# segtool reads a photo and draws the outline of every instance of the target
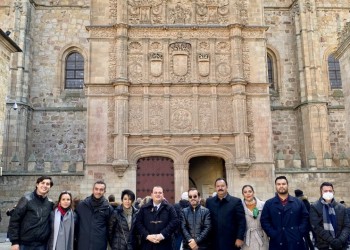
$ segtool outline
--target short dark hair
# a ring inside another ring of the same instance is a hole
[[[320,191],[322,191],[322,188],[325,186],[331,186],[334,191],[334,189],[333,184],[329,182],[323,182],[320,187]]]
[[[47,179],[51,180],[50,181],[50,187],[52,187],[54,183],[53,182],[51,177],[47,176],[42,176],[38,178],[36,182],[36,184],[38,184],[44,180]]]
[[[94,188],[96,184],[101,184],[105,186],[105,191],[106,189],[106,183],[104,181],[100,180],[99,180],[95,182],[93,186]]]
[[[220,177],[216,179],[214,185],[215,185],[215,187],[217,182],[222,180],[223,181],[225,182],[226,186],[228,186],[227,183],[227,182],[224,178]]]
[[[197,191],[199,197],[200,195],[200,193],[197,188],[193,187],[189,189],[188,192],[189,193],[191,191]]]
[[[281,180],[282,179],[286,180],[286,181],[288,185],[288,181],[286,177],[287,176],[278,176],[275,180],[275,185],[277,181],[277,180]]]
[[[121,196],[121,200],[123,200],[123,198],[126,194],[132,201],[133,203],[135,200],[135,196],[134,192],[130,191],[132,190],[126,189],[122,191]]]
[[[253,192],[255,192],[254,189],[251,185],[247,184],[246,186],[245,184],[242,188],[242,193],[243,195],[243,190],[247,187],[251,188]]]
[[[112,194],[108,196],[108,201],[111,202],[115,202],[115,196]]]

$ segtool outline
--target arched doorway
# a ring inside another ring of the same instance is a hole
[[[225,162],[222,158],[209,156],[203,156],[199,157],[195,157],[189,160],[189,187],[196,187],[201,194],[202,198],[207,198],[212,195],[213,191],[215,193],[214,182],[217,178],[222,177],[226,178]]]
[[[152,156],[150,157],[140,158],[137,162],[137,168],[136,191],[136,196],[144,198],[146,196],[150,195],[154,186],[159,186],[163,187],[164,195],[169,202],[173,204],[175,200],[174,179],[174,167],[173,160],[165,157]]]

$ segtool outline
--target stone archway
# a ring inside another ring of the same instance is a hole
[[[224,159],[219,157],[211,156],[202,156],[198,157],[194,157],[189,160],[189,187],[196,187],[201,194],[202,198],[208,198],[215,191],[214,186],[214,182],[217,178],[222,177],[226,178],[225,163]]]

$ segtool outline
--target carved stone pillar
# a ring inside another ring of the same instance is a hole
[[[174,163],[174,172],[175,192],[175,201],[176,201],[180,200],[181,194],[189,189],[189,166],[185,164],[177,164],[175,161]]]
[[[232,163],[225,163],[226,175],[226,179],[228,186],[228,192],[231,194],[235,193],[234,192],[234,187],[233,189],[234,183],[234,164]]]
[[[318,29],[315,25],[318,19],[314,0],[299,0],[294,3],[292,10],[294,15],[295,23],[296,41],[299,58],[298,58],[300,86],[300,96],[301,102],[299,111],[302,120],[301,124],[303,125],[302,135],[304,139],[304,144],[303,155],[305,162],[309,162],[305,158],[313,151],[317,160],[317,167],[323,167],[323,157],[326,152],[331,152],[330,147],[329,135],[327,101],[327,95],[321,77],[321,63],[323,59],[320,52],[321,48],[319,32],[313,32]]]
[[[247,128],[247,114],[246,105],[245,84],[234,84],[232,87],[233,101],[232,99],[233,113],[233,119],[235,138],[235,164],[242,174],[249,169],[250,164],[249,153],[249,145],[248,138],[249,134]]]
[[[115,112],[114,131],[113,136],[114,134],[114,160],[112,164],[119,177],[123,175],[125,171],[128,166],[128,155],[127,157],[128,140],[128,94],[127,96],[128,90],[128,86],[119,84],[115,86]]]
[[[231,45],[232,71],[232,82],[239,82],[244,81],[243,60],[242,61],[243,55],[243,42],[242,31],[241,26],[233,25],[230,26],[231,29],[230,32]]]
[[[217,106],[218,99],[217,92],[217,88],[216,86],[212,86],[211,89],[211,110],[213,118],[212,127],[212,132],[214,133],[218,133],[218,110]]]
[[[193,122],[192,124],[194,134],[199,132],[199,121],[198,117],[199,113],[198,101],[199,97],[198,92],[198,86],[196,85],[192,87],[193,95],[193,104],[192,111],[193,109],[193,114],[196,114],[194,115],[193,116]]]
[[[150,98],[148,90],[149,91],[148,85],[144,87],[143,102],[143,112],[144,116],[143,125],[143,132],[144,134],[148,134],[149,132],[149,100]]]
[[[119,24],[115,26],[117,27],[116,47],[117,60],[116,65],[116,81],[121,83],[126,82],[128,81],[127,72],[127,54],[128,48],[127,44],[128,34],[127,25],[123,24]]]
[[[117,56],[116,69],[116,79],[114,83],[114,87],[115,94],[114,101],[115,107],[114,134],[114,159],[112,165],[114,169],[120,177],[123,175],[126,169],[129,165],[128,158],[128,89],[129,82],[128,84],[127,65],[127,54],[128,48],[127,44],[128,34],[128,26],[125,24],[127,20],[126,14],[121,14],[117,21],[116,28],[117,32],[116,39],[116,52]],[[120,3],[123,1],[118,1],[118,4],[125,7],[125,3]]]

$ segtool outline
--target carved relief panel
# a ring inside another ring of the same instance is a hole
[[[134,42],[129,43],[128,48],[129,53],[128,62],[128,73],[130,81],[137,83],[141,83],[143,79],[144,74],[143,63],[144,56],[143,55],[143,50],[141,42],[136,41]]]
[[[227,24],[229,21],[229,16],[231,11],[233,10],[229,9],[233,7],[229,0],[169,0],[128,0],[128,16],[130,24],[214,24]],[[248,6],[240,4],[234,7],[243,8]],[[244,9],[240,12],[244,13]]]
[[[192,106],[192,99],[190,98],[184,98],[176,97],[171,99],[170,110],[170,123],[171,131],[174,132],[191,132],[192,130],[192,114],[191,110]]]
[[[163,130],[164,118],[164,106],[163,108],[164,103],[163,98],[159,97],[154,97],[150,99],[149,108],[149,131],[151,132],[158,133]]]

